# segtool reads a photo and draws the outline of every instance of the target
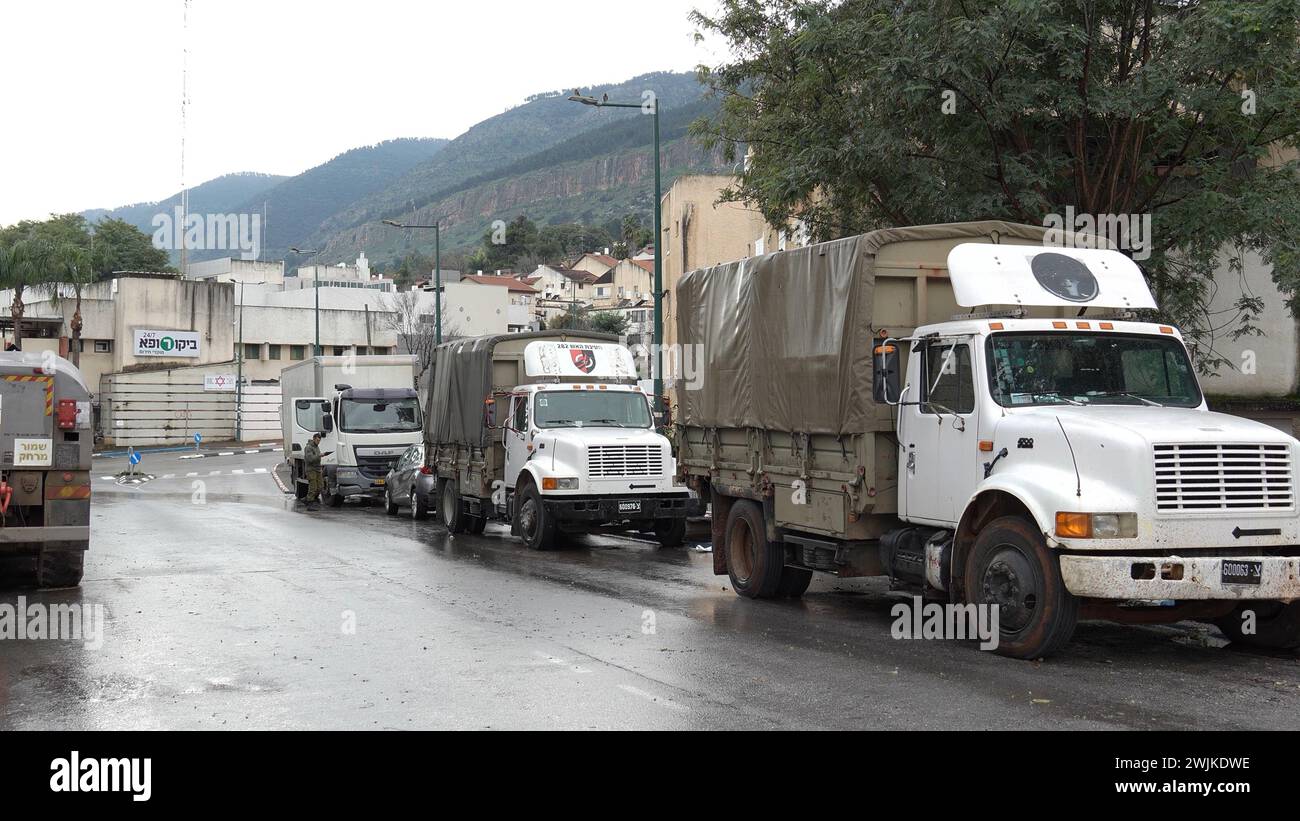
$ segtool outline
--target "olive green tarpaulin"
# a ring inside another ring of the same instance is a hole
[[[987,242],[996,236],[1040,242],[1045,228],[994,221],[887,229],[715,266],[686,274],[677,285],[679,343],[696,345],[703,381],[695,390],[682,383],[679,393],[679,417],[684,425],[702,427],[750,427],[781,431],[845,435],[873,430],[872,372],[874,261],[878,249],[895,242],[958,239]]]

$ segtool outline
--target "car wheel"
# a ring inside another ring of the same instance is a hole
[[[1047,546],[1036,526],[1022,517],[1008,516],[994,520],[980,531],[968,560],[965,573],[965,587],[968,601],[981,605],[996,605],[999,609],[1000,632],[997,653],[1015,658],[1034,659],[1045,657],[1065,646],[1073,634],[1078,618],[1079,600],[1067,590],[1061,576],[1058,558]]]
[[[412,487],[409,497],[412,518],[416,520],[424,520],[428,518],[429,512],[427,504],[419,495],[416,488]]]
[[[399,513],[399,506],[392,497],[391,488],[387,488],[385,491],[385,496],[384,500],[385,504],[385,512],[392,517]]]
[[[517,514],[520,532],[526,545],[533,550],[550,550],[556,546],[557,536],[557,528],[554,519],[548,514],[536,485],[530,481],[525,486],[519,498]]]

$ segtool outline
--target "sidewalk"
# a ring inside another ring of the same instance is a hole
[[[282,450],[282,442],[225,442],[205,446],[197,449],[192,445],[160,446],[134,449],[142,455],[164,453],[189,453],[179,458],[199,458],[278,451]],[[109,451],[95,452],[93,458],[125,458],[129,452],[126,448],[118,448]]]

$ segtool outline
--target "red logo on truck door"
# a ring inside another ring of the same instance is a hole
[[[590,374],[596,366],[595,355],[594,351],[579,349],[570,349],[569,352],[575,366],[581,371],[586,374]]]

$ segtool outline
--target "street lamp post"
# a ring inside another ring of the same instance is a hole
[[[652,348],[654,352],[653,372],[654,384],[654,407],[659,414],[663,412],[663,351],[662,300],[663,293],[662,274],[661,179],[660,128],[657,94],[650,101],[652,108],[655,168],[654,175],[654,299]],[[598,99],[589,95],[582,95],[576,90],[567,100],[596,107],[633,108],[644,110],[646,103],[611,103],[604,97]]]
[[[240,299],[238,319],[239,325],[237,369],[236,410],[236,434],[235,441],[242,441],[242,366],[244,358],[243,326],[244,286],[248,283],[240,280]],[[250,284],[261,285],[266,284],[264,280]]]
[[[320,310],[319,295],[320,279],[319,264],[313,266],[317,269],[313,277],[315,297],[315,334],[314,355],[319,357],[322,353],[320,341]],[[300,249],[292,246],[290,250],[296,254],[303,255],[311,255],[319,252],[314,249]]]
[[[435,344],[440,344],[442,340],[442,311],[441,294],[442,288],[440,258],[440,217],[431,224],[408,224],[389,219],[382,220],[382,224],[401,229],[424,229],[433,228],[435,235],[435,259],[434,264],[435,286]]]

